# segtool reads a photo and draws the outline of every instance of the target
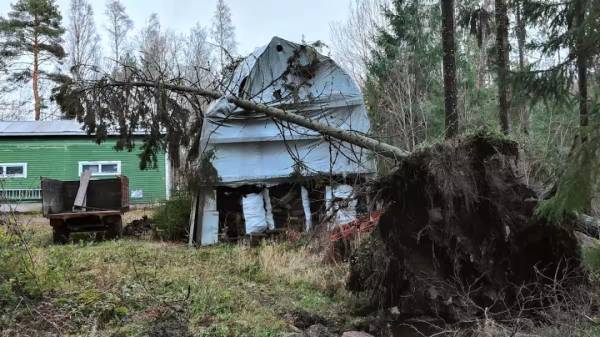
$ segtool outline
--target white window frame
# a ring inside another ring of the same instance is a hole
[[[78,168],[79,176],[81,176],[84,164],[85,165],[98,165],[98,167],[99,171],[101,171],[102,167],[102,165],[117,165],[117,172],[103,173],[103,172],[94,172],[93,171],[92,176],[113,176],[120,175],[121,173],[121,161],[80,161],[78,162],[79,170]]]
[[[27,163],[0,163],[0,167],[4,168],[3,169],[1,174],[0,172],[0,178],[9,178],[7,179],[14,178],[27,178]],[[8,176],[6,168],[9,166],[20,166],[24,169],[22,174],[13,175],[9,175]]]

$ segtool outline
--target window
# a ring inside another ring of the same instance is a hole
[[[96,176],[117,175],[121,174],[121,161],[87,161],[85,162],[79,162],[79,173],[80,177],[84,171],[91,171],[92,176]]]
[[[27,178],[27,163],[0,163],[0,178]]]

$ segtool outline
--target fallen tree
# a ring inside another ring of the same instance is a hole
[[[249,111],[254,111],[276,119],[298,125],[317,132],[325,136],[344,141],[357,146],[370,150],[379,155],[396,160],[402,159],[409,155],[407,151],[380,141],[368,136],[351,131],[327,125],[295,113],[294,112],[258,103],[250,100],[242,99],[232,95],[225,95],[220,92],[199,87],[176,85],[165,83],[157,83],[142,81],[104,81],[100,82],[94,82],[90,87],[85,87],[75,86],[71,88],[66,87],[56,96],[64,110],[69,110],[64,105],[70,105],[80,100],[76,97],[85,95],[86,91],[98,90],[98,88],[119,87],[126,91],[133,87],[156,88],[157,96],[159,91],[166,90],[183,93],[187,93],[204,97],[215,99],[226,97],[228,101],[236,105]],[[73,114],[77,115],[84,108],[76,109]]]
[[[425,315],[455,322],[470,317],[507,317],[516,313],[526,315],[546,306],[551,289],[581,283],[579,247],[570,224],[550,224],[535,215],[538,195],[523,182],[518,170],[518,147],[514,142],[485,135],[478,135],[437,145],[414,153],[400,162],[396,171],[373,186],[387,207],[372,238],[364,242],[351,260],[351,271],[347,286],[353,292],[370,294],[373,304],[382,307],[398,307],[401,314],[412,317]]]
[[[543,293],[558,283],[562,286],[581,282],[579,249],[572,227],[564,224],[552,225],[534,215],[538,202],[536,193],[520,179],[518,168],[518,148],[516,142],[480,135],[461,140],[453,140],[412,154],[364,135],[324,125],[292,112],[229,96],[228,101],[247,110],[255,111],[276,119],[299,125],[323,134],[370,150],[377,154],[396,160],[398,168],[394,173],[381,179],[374,189],[387,206],[373,237],[366,241],[351,260],[351,272],[347,286],[352,292],[370,294],[374,304],[384,307],[397,306],[402,314],[411,316],[428,315],[450,321],[482,315],[510,315],[515,312],[534,313],[536,308],[543,307],[547,298]],[[136,86],[174,91],[213,98],[223,98],[222,93],[201,88],[146,82],[128,82],[108,81],[98,85],[127,89]]]

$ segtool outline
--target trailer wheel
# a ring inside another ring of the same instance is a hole
[[[122,228],[122,220],[121,216],[111,216],[103,219],[104,224],[107,228],[105,234],[105,239],[110,240],[117,238],[121,236]]]
[[[66,227],[64,221],[57,219],[52,219],[51,221],[51,225],[53,228],[53,242],[56,244],[65,244],[68,242],[69,238],[69,231]]]

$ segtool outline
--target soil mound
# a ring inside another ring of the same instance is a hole
[[[536,217],[534,211],[538,201],[536,193],[524,183],[518,169],[518,146],[514,142],[485,135],[477,135],[448,143],[440,144],[415,153],[400,163],[396,171],[378,182],[375,189],[387,206],[372,237],[364,242],[351,259],[351,272],[346,286],[353,292],[369,292],[375,305],[382,307],[397,307],[403,316],[434,316],[449,321],[457,321],[475,315],[504,315],[543,306],[548,284],[580,282],[579,271],[580,259],[577,241],[570,225],[551,225]]]

